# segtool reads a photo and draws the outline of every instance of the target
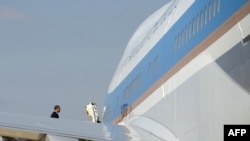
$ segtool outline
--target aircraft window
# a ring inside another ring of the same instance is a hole
[[[191,20],[190,29],[190,39],[192,37],[193,33],[193,20]]]
[[[127,97],[127,92],[126,88],[124,89],[123,90],[123,99],[126,99]]]
[[[220,10],[220,0],[216,0],[217,2],[217,11],[219,14]]]
[[[129,95],[129,90],[128,85],[125,89],[124,98],[125,100]]]
[[[141,72],[138,76],[137,74],[135,81],[134,82],[135,87],[134,85],[135,89],[135,90],[139,87],[140,83],[140,79],[139,78],[141,74]]]
[[[149,64],[148,71],[149,76],[151,73],[151,61]]]
[[[200,28],[204,27],[203,26],[203,9],[200,13]]]
[[[197,24],[196,22],[197,32],[199,31],[199,27],[200,23],[199,25],[200,19],[199,14],[197,14],[196,18]]]
[[[178,35],[178,43],[177,50],[181,49],[180,48],[180,44],[181,40],[180,32]]]
[[[194,17],[193,22],[193,28],[192,26],[193,30],[193,36],[195,34],[196,28],[196,19]]]
[[[138,83],[140,86],[141,82],[141,77],[142,73],[141,71],[138,77]]]
[[[125,94],[126,98],[129,96],[129,87],[127,86],[125,90],[126,90],[126,96]]]
[[[189,41],[188,40],[188,26],[186,24],[185,31],[185,42]]]
[[[208,8],[209,8],[209,12],[208,14],[209,22],[211,20],[212,16],[212,6],[210,1]]]
[[[123,99],[127,98],[126,97],[126,92],[124,88],[123,90]]]
[[[214,0],[212,1],[213,9],[213,18],[216,14],[216,0]]]
[[[141,79],[141,73],[138,75],[137,75],[135,83],[136,86],[134,87],[138,88],[141,82],[140,83]]]
[[[189,25],[189,40],[191,38],[192,34],[192,22],[190,22]]]
[[[183,44],[187,43],[186,42],[186,29],[184,27],[183,32]]]
[[[183,32],[183,44],[187,43],[186,42],[186,29],[184,27]]]
[[[185,45],[184,44],[184,39],[185,41],[184,34],[184,30],[182,30],[181,35],[181,46]]]
[[[182,39],[182,34],[183,32],[181,30],[180,35],[180,43],[179,50],[181,47],[183,42]]]
[[[207,7],[205,7],[204,12],[204,24],[207,24],[207,17],[208,11]]]
[[[130,96],[131,92],[131,88],[130,83],[127,87],[127,96]]]
[[[181,44],[181,33],[180,31],[176,37],[176,43],[175,52],[178,52],[179,48],[180,50]]]
[[[156,72],[158,69],[158,57],[159,56],[155,57],[154,62],[154,71]]]
[[[135,79],[134,79],[131,84],[131,91],[134,92],[135,90]]]
[[[125,93],[126,99],[129,95],[129,90],[128,86],[124,89],[126,90],[126,95]]]
[[[179,40],[178,36],[179,38],[178,34],[176,37],[176,41],[175,52],[179,51],[178,50],[178,45],[179,42],[178,38]]]
[[[132,88],[132,84],[133,80],[129,85],[129,95],[130,95],[134,92]]]
[[[175,38],[175,43],[174,50],[175,54],[177,52],[178,42],[178,34]]]

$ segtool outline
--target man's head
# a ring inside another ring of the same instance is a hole
[[[54,110],[58,113],[59,113],[61,109],[59,105],[55,105],[54,108]]]

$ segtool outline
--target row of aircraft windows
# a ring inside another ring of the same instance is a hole
[[[123,99],[125,99],[130,96],[134,91],[135,93],[135,91],[139,86],[141,82],[141,77],[142,73],[140,73],[135,77],[136,78],[132,80],[129,84],[129,85],[126,86],[124,90],[123,88]]]
[[[212,20],[212,18],[216,16],[216,14],[220,12],[220,0],[210,0],[210,2],[195,16],[192,19],[181,31],[182,32],[179,32],[175,38],[175,43],[174,48],[176,53],[192,36],[193,36],[201,29],[210,21]]]
[[[123,99],[126,99],[133,93],[137,90],[141,83],[142,72],[141,72],[135,77],[136,78],[132,80],[123,90]],[[149,63],[148,74],[149,75],[150,75],[154,73],[158,70],[158,56],[156,56],[153,61]]]
[[[158,69],[158,56],[156,56],[153,61],[154,62],[149,62],[148,73],[150,76],[153,72],[154,74]]]

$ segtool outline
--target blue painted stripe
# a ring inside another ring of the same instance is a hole
[[[199,30],[199,32],[196,32],[176,53],[174,47],[175,42],[175,38],[190,22],[194,17],[209,4],[212,0],[197,0],[175,24],[162,38],[154,47],[120,84],[112,93],[107,95],[105,105],[109,107],[109,112],[105,115],[104,120],[105,122],[109,122],[113,120],[121,114],[123,104],[131,105],[135,100],[139,97],[151,86],[158,80],[186,55],[202,41],[207,38],[210,34],[223,24],[224,22],[247,2],[247,0],[220,0],[220,12],[216,14],[216,16]],[[129,98],[123,100],[123,91],[133,80],[141,72],[141,81],[140,85]],[[148,74],[149,62],[153,65],[153,59],[158,55],[158,68],[156,73]]]

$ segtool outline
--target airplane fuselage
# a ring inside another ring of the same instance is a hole
[[[192,0],[179,0],[170,2],[153,15],[142,24],[144,29],[147,25],[152,28],[145,28],[146,32],[139,28],[137,34],[144,33],[143,37],[133,37],[130,42],[112,80],[107,96],[104,109],[104,122],[112,122],[118,124],[131,125],[139,127],[165,140],[223,140],[223,125],[228,124],[250,124],[250,113],[248,112],[250,108],[250,59],[250,0],[200,0],[196,1]]]

